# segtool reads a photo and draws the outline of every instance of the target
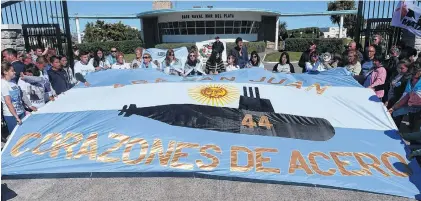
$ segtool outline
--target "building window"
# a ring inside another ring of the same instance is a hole
[[[260,26],[260,22],[254,21],[227,21],[220,20],[216,21],[187,21],[177,22],[179,21],[171,22],[164,22],[158,24],[159,29],[159,33],[163,35],[201,35],[208,34],[206,35],[223,34],[254,34],[258,33]]]

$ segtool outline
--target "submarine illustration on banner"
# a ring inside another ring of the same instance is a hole
[[[315,141],[327,141],[335,135],[335,131],[330,122],[323,118],[319,118],[279,113],[275,112],[270,100],[261,98],[258,87],[243,87],[243,95],[240,96],[239,103],[239,108],[218,107],[205,105],[185,104],[172,104],[137,108],[135,104],[124,105],[119,114],[128,117],[132,115],[138,115],[159,121],[174,126],[179,126],[189,128],[209,130],[237,134],[242,134],[266,136],[290,138]],[[225,93],[217,90],[211,93],[216,96]]]

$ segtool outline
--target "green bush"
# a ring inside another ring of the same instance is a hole
[[[110,49],[113,47],[117,48],[117,49],[125,54],[133,54],[135,50],[138,47],[142,47],[144,43],[140,40],[128,40],[126,41],[116,41],[100,42],[86,43],[78,44],[77,46],[81,52],[82,51],[95,52],[98,48],[102,48],[105,52],[106,54],[109,53]]]
[[[194,43],[162,43],[164,44],[159,44],[155,46],[155,48],[164,49],[173,49],[183,47],[187,47],[189,51],[191,49],[189,48],[196,44]],[[249,53],[250,53],[253,51],[257,51],[258,53],[263,52],[264,52],[266,47],[266,43],[262,41],[263,42],[246,42],[244,43],[247,48]],[[228,42],[227,44],[226,42],[226,48],[227,52],[234,48],[236,45],[236,44],[232,42]]]
[[[345,46],[346,40],[344,39],[329,39],[325,38],[321,39],[316,39],[296,38],[287,38],[285,42],[285,50],[288,51],[299,52],[303,52],[307,50],[309,46],[309,42],[313,41],[317,46],[317,50],[319,53],[328,52],[332,53],[336,52],[337,53],[341,53],[345,50]]]

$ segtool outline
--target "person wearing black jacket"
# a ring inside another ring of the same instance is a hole
[[[63,70],[61,66],[60,60],[57,56],[53,56],[49,59],[52,65],[52,69],[48,70],[48,76],[53,89],[54,89],[57,95],[58,95],[66,91],[71,88],[71,84],[67,81],[69,80],[67,73]]]
[[[235,41],[235,42],[237,46],[232,49],[229,54],[230,55],[232,55],[236,57],[236,65],[238,65],[241,69],[246,67],[247,64],[249,59],[248,56],[248,54],[247,47],[244,46],[243,41],[241,37],[238,37]]]
[[[216,40],[213,44],[212,46],[212,50],[216,50],[219,54],[223,54],[222,53],[224,50],[224,46],[222,42],[220,42],[220,40],[218,39],[220,39],[218,35],[215,39]]]
[[[305,63],[308,62],[310,62],[310,54],[316,50],[316,44],[313,42],[309,42],[309,49],[302,53],[302,54],[299,61],[298,65],[303,69],[302,71],[303,73],[306,72],[306,67]]]
[[[390,57],[387,61],[387,65],[385,65],[387,73],[385,84],[385,97],[384,95],[383,100],[385,103],[388,99],[387,95],[388,97],[389,84],[391,81],[392,76],[396,76],[398,73],[398,66],[399,60],[398,58],[400,51],[396,46],[393,46],[390,50]]]
[[[399,61],[398,66],[399,68],[399,72],[397,71],[392,75],[390,81],[388,94],[387,96],[388,98],[385,104],[388,109],[390,109],[402,96],[405,90],[407,83],[411,76],[411,69],[413,66],[409,60],[408,59],[404,59]]]

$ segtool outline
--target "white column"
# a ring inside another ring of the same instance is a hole
[[[78,40],[79,45],[81,43],[82,43],[81,39],[80,28],[79,19],[77,16],[75,19],[76,25],[76,29]]]
[[[342,14],[340,17],[340,27],[339,34],[339,38],[342,38],[343,32],[343,23],[344,17]]]
[[[279,40],[278,41],[279,35],[279,16],[277,16],[276,19],[276,29],[275,36],[276,34],[275,39],[275,49],[273,50],[278,50],[278,46]]]

